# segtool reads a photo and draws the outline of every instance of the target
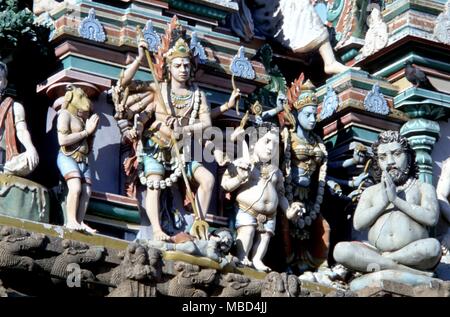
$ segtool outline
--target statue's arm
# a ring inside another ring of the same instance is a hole
[[[70,115],[67,111],[62,111],[59,115],[57,120],[58,140],[60,146],[66,146],[74,144],[83,140],[88,137],[89,133],[85,130],[78,132],[71,133],[70,126]]]
[[[121,86],[125,87],[131,84],[133,78],[138,70],[143,58],[143,54],[139,54],[134,61],[130,64],[128,66],[125,70],[123,74],[123,76],[121,80]]]
[[[440,178],[439,179],[436,190],[440,208],[442,214],[445,219],[450,223],[450,204],[448,200],[450,193],[450,159],[447,159],[443,164]]]
[[[13,106],[15,127],[16,129],[16,135],[21,144],[25,147],[26,151],[37,152],[32,142],[30,134],[28,130],[25,118],[25,112],[22,104],[15,102]]]
[[[281,171],[277,171],[277,180],[276,187],[278,195],[278,204],[281,210],[286,213],[286,212],[289,207],[289,203],[285,195],[284,179],[282,174]]]
[[[362,194],[354,214],[353,224],[355,229],[359,231],[370,227],[385,211],[388,204],[386,194],[381,192],[382,188],[381,186],[376,186],[376,185],[366,189]]]
[[[232,164],[230,164],[224,174],[222,178],[221,185],[224,190],[228,192],[232,192],[239,188],[239,187],[244,181],[237,172],[238,171],[235,171],[236,167]]]
[[[429,184],[422,183],[420,186],[421,198],[420,205],[416,205],[408,202],[398,197],[392,203],[403,212],[412,218],[416,221],[424,225],[429,226],[435,226],[439,219],[439,206],[437,197],[436,192],[433,186]]]

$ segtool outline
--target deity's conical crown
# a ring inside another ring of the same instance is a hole
[[[175,42],[175,43],[167,52],[164,56],[165,56],[166,60],[169,61],[173,60],[175,58],[180,58],[178,57],[185,58],[190,58],[191,56],[191,51],[187,42],[181,37]]]
[[[303,108],[307,106],[317,106],[318,104],[318,100],[316,94],[316,88],[313,83],[309,80],[307,80],[307,81],[301,88],[302,91],[297,100],[293,105],[297,110],[301,110]]]

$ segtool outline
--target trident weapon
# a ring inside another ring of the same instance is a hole
[[[187,191],[187,195],[190,202],[194,211],[195,219],[191,230],[196,238],[203,240],[208,240],[208,236],[209,224],[204,220],[203,220],[195,203],[194,195],[193,194],[186,174],[185,167],[185,163],[181,156],[180,150],[179,150],[177,142],[172,131],[171,136],[171,141],[175,149],[175,153],[178,161],[182,164],[181,168],[183,179],[185,183]],[[155,87],[155,92],[158,99],[166,115],[169,115],[161,92],[161,88],[155,73],[154,65],[148,50],[144,48],[145,53],[146,57],[151,73],[153,76]],[[139,26],[137,28],[137,32],[140,38],[144,38],[141,30]]]

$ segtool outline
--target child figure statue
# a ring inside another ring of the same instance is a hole
[[[240,158],[231,163],[224,175],[221,184],[224,189],[229,192],[237,191],[236,201],[238,209],[236,219],[237,236],[236,240],[237,250],[237,257],[242,264],[252,266],[261,271],[271,271],[262,261],[271,239],[275,232],[276,216],[278,205],[285,213],[290,205],[284,195],[284,180],[281,170],[273,163],[278,154],[279,139],[277,130],[272,128],[257,141],[251,158]]]

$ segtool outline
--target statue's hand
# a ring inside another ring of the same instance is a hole
[[[233,108],[235,106],[239,99],[241,95],[240,92],[241,91],[237,88],[238,89],[233,90],[228,102],[227,106],[227,110]]]
[[[304,213],[306,212],[306,210],[304,204],[300,202],[293,202],[286,211],[286,216],[289,220],[294,221],[300,216]]]
[[[181,139],[183,134],[183,128],[178,125],[178,121],[175,121],[174,125],[173,126],[173,135],[174,137],[177,141]]]
[[[139,138],[140,134],[136,129],[137,128],[131,128],[133,129],[129,130],[128,135],[131,140],[135,140]]]
[[[30,149],[28,149],[25,153],[25,154],[27,161],[28,166],[30,170],[34,170],[34,168],[38,165],[39,161],[39,157],[37,152],[35,148],[34,147]]]
[[[231,141],[234,142],[241,136],[242,136],[245,132],[244,128],[241,127],[237,127],[233,132],[230,137]]]
[[[243,182],[247,181],[248,177],[249,177],[250,167],[250,162],[248,162],[242,159],[238,159],[233,163],[236,167],[238,175],[237,175],[239,179]]]
[[[397,194],[396,187],[389,173],[384,171],[382,175],[382,180],[384,183],[386,191],[388,202],[395,202],[393,201],[397,198]]]
[[[86,120],[86,132],[90,135],[91,135],[96,131],[99,121],[99,117],[97,114],[93,114],[90,118]]]
[[[141,59],[143,58],[145,54],[145,50],[148,50],[148,44],[145,38],[139,38],[138,41],[138,58]]]
[[[277,113],[282,111],[284,108],[284,106],[287,102],[287,98],[285,94],[281,92],[279,92],[277,96],[277,102],[276,100],[277,105],[276,107]]]
[[[362,173],[356,177],[353,181],[353,184],[355,188],[359,187],[362,182],[369,177],[369,173]]]
[[[363,151],[357,147],[354,150],[352,159],[355,165],[356,164],[360,164],[364,163],[365,159],[365,155]]]
[[[177,118],[173,116],[167,116],[166,120],[165,121],[166,126],[172,129],[173,129],[175,125],[177,122]]]

